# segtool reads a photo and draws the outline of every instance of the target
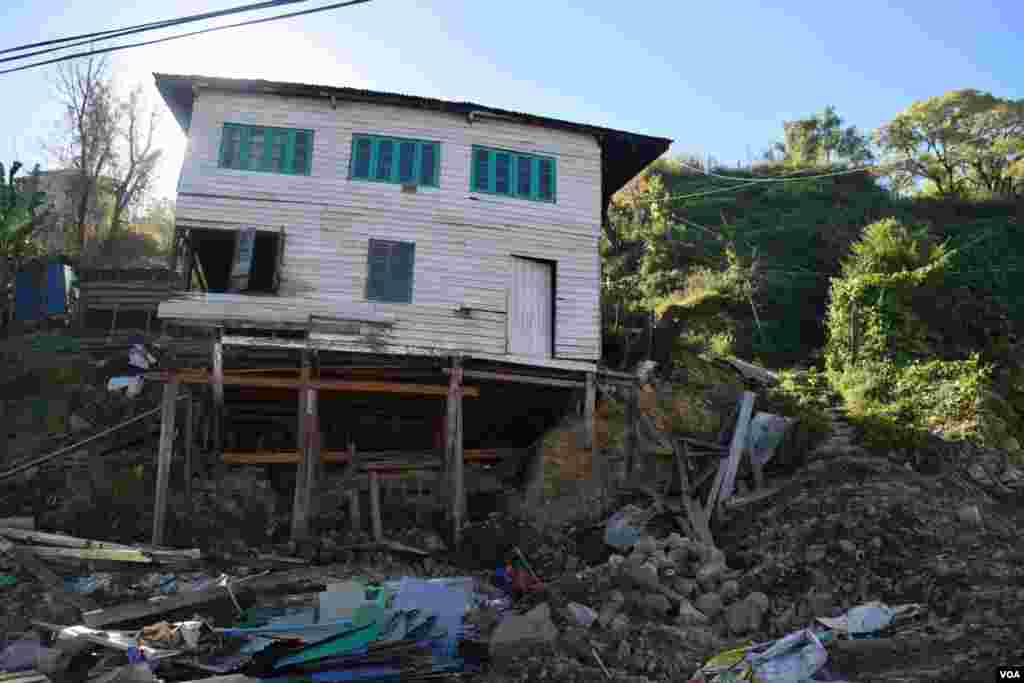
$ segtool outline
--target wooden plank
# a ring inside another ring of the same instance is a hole
[[[465,498],[464,483],[464,465],[462,419],[462,368],[460,359],[455,358],[450,376],[447,404],[446,447],[446,460],[449,465],[451,476],[450,503],[454,537],[456,547],[460,537]]]
[[[175,416],[177,401],[178,383],[173,380],[164,385],[163,397],[160,441],[158,455],[158,467],[154,508],[154,514],[152,540],[153,545],[162,545],[164,538],[167,497],[174,442]]]
[[[585,387],[585,382],[510,373],[473,370],[463,370],[463,377],[470,379],[501,381],[507,382],[576,389]],[[450,374],[452,369],[444,369],[445,374]]]
[[[309,382],[309,386],[320,391],[337,392],[393,393],[411,395],[434,396],[447,396],[447,388],[441,385],[436,385],[378,381],[326,380],[321,379]],[[300,379],[263,377],[230,373],[223,376],[222,386],[253,387],[264,387],[297,390],[302,386]],[[216,380],[211,378],[201,371],[180,371],[171,373],[147,373],[145,378],[157,381],[168,381],[173,377],[185,384],[216,384]],[[465,396],[479,397],[479,387],[465,387]]]
[[[373,537],[375,541],[379,542],[383,540],[383,536],[380,497],[380,484],[378,472],[370,471],[370,509]]]
[[[221,461],[227,464],[248,465],[287,464],[296,465],[301,462],[302,457],[297,450],[269,450],[267,451],[225,451],[221,456]],[[437,467],[436,459],[437,453],[426,450],[420,451],[395,451],[359,452],[360,469],[364,471],[373,468],[387,467],[387,464],[377,464],[372,461],[377,458],[408,459],[410,467],[419,467],[430,469]],[[464,460],[468,463],[492,463],[507,458],[522,457],[525,449],[464,449]],[[347,464],[351,462],[350,452],[338,450],[321,451],[320,461],[325,464]]]
[[[223,351],[223,344],[218,331],[218,339],[213,343],[212,352],[212,371],[213,413],[212,417],[213,433],[213,447],[215,453],[221,453],[223,449],[224,412]]]
[[[698,502],[694,497],[694,492],[691,487],[687,470],[687,455],[685,442],[677,442],[673,440],[674,459],[681,486],[681,499],[695,533],[700,541],[706,544],[714,546],[714,540],[710,531],[708,519]]]
[[[363,529],[361,525],[360,494],[358,488],[353,488],[347,492],[350,524],[352,532],[359,532]]]
[[[85,561],[107,561],[128,562],[144,564],[150,564],[154,561],[142,551],[135,549],[82,548],[45,547],[41,546],[22,546],[23,550],[45,559],[75,559]]]
[[[740,413],[730,446],[728,465],[722,483],[722,489],[719,495],[719,503],[725,502],[733,495],[735,488],[735,481],[741,458],[746,448],[747,436],[755,402],[756,394],[748,391],[743,394],[740,405]]]
[[[34,576],[51,590],[55,599],[83,611],[95,609],[96,604],[89,598],[71,593],[65,589],[63,580],[53,572],[34,555],[8,541],[0,537],[0,555],[5,555],[12,560],[25,571]]]
[[[308,537],[310,528],[310,518],[316,514],[316,499],[314,495],[317,483],[319,470],[322,465],[320,458],[320,437],[318,400],[317,389],[307,389],[306,411],[307,427],[306,434],[305,473],[306,477],[304,483],[305,489],[304,498],[306,502],[306,518],[303,524],[303,533]]]
[[[596,385],[594,372],[586,373],[583,426],[584,426],[584,442],[583,446],[584,450],[594,450],[595,415],[596,401]]]
[[[306,490],[307,470],[309,462],[306,456],[309,423],[307,419],[307,403],[309,396],[308,388],[311,381],[310,354],[309,350],[303,350],[301,354],[301,369],[298,412],[296,417],[297,421],[298,446],[297,450],[301,457],[296,478],[293,503],[293,511],[291,523],[291,537],[293,541],[299,541],[304,539],[306,535],[305,529],[308,511],[307,507]]]
[[[632,474],[632,470],[638,454],[639,435],[638,431],[640,414],[638,401],[639,395],[637,386],[635,382],[627,386],[626,409],[626,441],[625,456],[627,477]]]
[[[12,517],[0,518],[0,533],[4,529],[35,530],[35,521],[34,517],[28,516],[20,516],[18,517]]]

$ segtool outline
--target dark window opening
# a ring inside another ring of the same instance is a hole
[[[369,243],[368,258],[367,300],[396,303],[412,303],[415,251],[415,243],[371,239]]]
[[[250,265],[247,278],[235,278],[234,282],[231,277],[238,255],[239,230],[190,229],[189,242],[192,249],[192,275],[190,283],[192,289],[202,289],[202,283],[205,279],[206,291],[216,293],[234,292],[248,294],[276,294],[279,281],[279,273],[281,233],[266,231],[255,231]]]

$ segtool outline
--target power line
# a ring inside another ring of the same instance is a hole
[[[4,49],[0,49],[0,54],[22,51],[34,48],[87,39],[106,39],[143,31],[166,27],[228,15],[236,13],[270,8],[283,5],[309,1],[307,0],[264,0],[266,1],[223,10],[216,11],[131,26],[43,41]],[[45,50],[16,57],[8,58],[0,61],[6,61],[48,52]],[[71,45],[58,48],[51,48],[51,50],[67,49],[75,45]],[[84,42],[93,42],[89,40]]]
[[[74,59],[108,53],[131,48],[152,45],[226,29],[252,25],[326,11],[370,2],[372,0],[349,0],[320,7],[225,25],[185,33],[147,41],[116,46],[68,55],[48,60],[28,64],[4,70],[0,70],[0,74],[11,73]]]
[[[778,183],[789,182],[797,180],[812,180],[863,172],[876,167],[870,166],[864,166],[859,168],[811,176],[784,178],[771,178],[749,179],[748,183]],[[693,166],[680,161],[679,164],[685,168],[712,177],[730,180],[736,180],[736,176],[730,176],[714,173],[708,170]]]
[[[68,44],[1,58],[0,63],[21,60],[36,56],[57,52],[95,43],[99,40],[110,40],[124,36],[151,30],[158,30],[217,16],[268,8],[281,5],[310,1],[308,0],[270,0],[270,1],[217,12],[174,20],[155,22],[124,30],[120,29],[101,33],[110,34],[95,38],[91,38]],[[10,48],[6,50],[0,50],[0,54],[20,49],[21,48]],[[64,38],[57,42],[63,42],[75,38]]]

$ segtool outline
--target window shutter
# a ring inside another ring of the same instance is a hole
[[[384,181],[390,180],[392,176],[394,150],[394,146],[391,140],[383,139],[378,141],[378,153],[377,160],[376,179]]]
[[[290,172],[298,174],[304,174],[308,173],[309,163],[310,134],[305,131],[296,131],[292,166]]]
[[[403,142],[399,144],[399,168],[398,179],[400,183],[411,183],[414,179],[414,169],[415,153],[417,145],[413,142]]]
[[[388,280],[390,244],[386,242],[371,239],[369,243],[367,298],[373,300],[386,300],[386,293]]]
[[[518,156],[517,161],[517,194],[524,197],[531,197],[532,158],[527,156]]]
[[[414,258],[415,244],[408,242],[395,243],[395,247],[392,253],[392,267],[391,271],[393,284],[394,301],[412,303],[412,292],[414,268]]]
[[[539,162],[539,188],[538,193],[540,199],[549,201],[554,199],[554,164],[553,160],[547,159],[541,159]]]
[[[473,189],[480,191],[488,191],[490,186],[488,173],[489,169],[489,154],[486,150],[478,149],[473,151],[475,156],[474,165],[474,181]]]
[[[261,128],[249,128],[248,153],[246,168],[249,170],[262,170],[264,157],[266,131]]]
[[[435,144],[431,143],[422,143],[421,148],[420,173],[420,183],[423,185],[436,185],[436,180],[435,175],[436,161]]]
[[[415,243],[397,242],[371,239],[369,244],[367,298],[371,300],[401,303],[411,303],[412,293]]]
[[[511,157],[509,153],[500,152],[495,154],[495,192],[501,194],[511,194]]]
[[[354,178],[365,179],[369,179],[370,173],[370,165],[372,149],[372,143],[370,139],[366,138],[357,138],[354,147],[353,171],[352,174]]]

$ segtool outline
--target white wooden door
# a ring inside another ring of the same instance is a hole
[[[511,354],[543,357],[547,358],[552,356],[553,326],[553,270],[551,264],[513,256],[513,282],[510,300],[509,349]]]

